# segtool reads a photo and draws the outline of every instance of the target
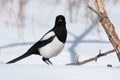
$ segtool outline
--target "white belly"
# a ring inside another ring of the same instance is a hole
[[[46,58],[50,58],[55,56],[59,54],[63,48],[64,46],[65,45],[56,38],[58,37],[55,37],[53,41],[45,46],[39,49],[41,55]]]

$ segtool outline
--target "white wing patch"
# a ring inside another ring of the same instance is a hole
[[[45,40],[50,38],[50,37],[55,35],[56,34],[52,31],[47,33],[46,33],[41,40]]]

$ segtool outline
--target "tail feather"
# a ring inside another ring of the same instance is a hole
[[[6,63],[6,64],[13,63],[17,62],[18,61],[31,55],[30,53],[26,53],[22,55]]]

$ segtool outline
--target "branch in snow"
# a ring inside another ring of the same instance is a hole
[[[80,65],[93,61],[97,61],[98,59],[99,58],[107,55],[111,53],[115,52],[115,50],[111,50],[103,53],[101,53],[101,50],[97,56],[87,59],[83,61],[79,62],[78,58],[79,59],[78,57],[77,62],[73,63],[66,64],[68,65]]]

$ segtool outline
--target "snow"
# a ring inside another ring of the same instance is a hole
[[[119,73],[120,75],[120,70],[112,68],[113,69],[104,67],[88,66],[56,66],[40,65],[31,65],[21,64],[23,65],[19,64],[15,64],[13,65],[1,65],[0,68],[1,70],[0,71],[2,72],[1,76],[0,76],[2,80],[37,80],[41,79],[48,80],[68,80],[66,79],[73,80],[77,80],[81,79],[86,80],[90,79],[91,80],[115,80],[113,79],[118,80],[120,78]],[[115,74],[117,75],[114,75]]]
[[[12,3],[15,5],[8,5],[11,7],[10,10],[14,7],[14,15],[13,15],[9,17],[13,20],[10,21],[8,15],[9,8],[8,10],[3,10],[3,11],[0,15],[0,37],[1,35],[0,42],[0,47],[1,47],[5,45],[16,43],[29,42],[31,43],[27,45],[22,45],[5,48],[1,48],[0,51],[0,79],[3,80],[26,80],[24,79],[31,80],[83,80],[119,80],[120,78],[120,69],[115,67],[120,64],[117,58],[117,57],[116,53],[113,53],[101,58],[99,58],[97,62],[91,62],[80,66],[66,65],[67,64],[73,62],[75,62],[78,56],[79,56],[79,61],[81,61],[95,56],[99,54],[99,52],[100,48],[102,52],[105,52],[113,49],[113,48],[108,39],[104,30],[101,26],[99,27],[101,32],[98,34],[95,27],[88,21],[85,20],[83,16],[85,10],[81,8],[80,7],[82,13],[79,15],[78,20],[77,22],[70,23],[69,20],[68,10],[68,6],[65,0],[62,0],[61,4],[57,4],[57,5],[51,2],[52,4],[47,3],[43,1],[43,2],[39,0],[30,0],[25,7],[25,24],[23,28],[22,27],[22,32],[17,28],[16,27],[17,25],[16,20],[17,10],[18,12],[17,2],[19,0],[16,0],[16,2]],[[63,50],[59,55],[55,57],[50,59],[53,64],[55,65],[48,65],[43,62],[41,58],[43,57],[37,55],[33,55],[13,64],[4,64],[4,63],[21,55],[24,53],[50,29],[54,26],[55,17],[60,14],[61,14],[65,15],[67,24],[68,35],[67,42],[64,49]],[[120,35],[120,27],[119,29],[120,22],[119,24],[120,19],[118,16],[120,15],[120,11],[117,10],[120,6],[119,4],[115,5],[108,4],[106,7],[109,14],[110,19],[115,26],[116,32],[117,30],[118,35]],[[107,67],[108,63],[109,64],[113,65],[113,67]],[[19,32],[24,35],[19,35]],[[9,20],[8,22],[6,21]]]

